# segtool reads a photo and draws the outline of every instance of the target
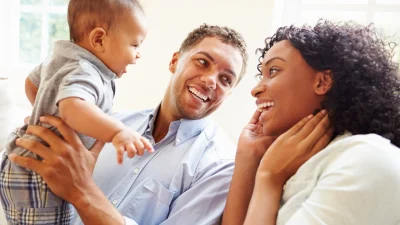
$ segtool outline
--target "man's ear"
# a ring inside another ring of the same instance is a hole
[[[176,70],[180,55],[180,53],[179,52],[175,52],[173,55],[173,56],[169,64],[169,68],[170,72],[174,74]]]
[[[315,93],[318,95],[325,95],[331,88],[333,84],[332,71],[330,70],[326,70],[324,71],[318,72],[316,76],[315,89]]]
[[[105,40],[107,35],[106,31],[102,28],[100,27],[96,27],[90,32],[89,37],[89,43],[93,49],[97,52],[101,53],[104,52],[105,48],[104,46],[105,44]]]

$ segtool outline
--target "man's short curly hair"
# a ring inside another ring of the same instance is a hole
[[[113,28],[116,24],[120,23],[123,19],[127,12],[134,13],[138,12],[143,14],[143,10],[140,4],[137,0],[70,0],[68,7],[68,21],[70,33],[70,40],[74,42],[78,42],[82,40],[84,36],[90,33],[90,31],[97,27],[101,27],[107,31]]]
[[[400,86],[398,70],[398,64],[392,61],[393,53],[393,43],[386,44],[377,33],[373,25],[363,26],[350,22],[342,22],[334,23],[320,19],[314,27],[305,26],[299,27],[292,26],[279,28],[273,36],[265,40],[266,48],[258,49],[261,53],[259,69],[263,58],[268,50],[276,43],[283,40],[289,40],[294,47],[299,50],[308,65],[318,71],[332,70],[333,85],[322,104],[323,108],[327,109],[336,134],[341,134],[345,131],[350,131],[353,135],[373,133],[378,134],[390,140],[396,146],[400,147]]]
[[[244,75],[247,67],[247,62],[248,58],[247,51],[247,46],[241,34],[234,30],[230,28],[222,26],[211,25],[203,24],[198,28],[189,33],[188,35],[182,43],[179,50],[180,53],[187,51],[207,37],[216,37],[224,43],[228,44],[238,49],[241,55],[243,64],[242,69],[239,76],[237,84],[238,84]]]

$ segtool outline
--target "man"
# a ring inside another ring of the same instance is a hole
[[[126,114],[117,114],[118,118],[126,125],[138,131],[151,141],[156,151],[150,155],[147,151],[142,156],[131,159],[125,158],[123,165],[118,165],[115,159],[115,149],[110,145],[106,145],[99,156],[92,176],[93,168],[102,145],[97,143],[90,152],[84,148],[73,131],[60,120],[54,117],[47,117],[41,120],[57,127],[63,135],[65,142],[43,127],[31,126],[27,131],[40,137],[51,146],[46,147],[36,142],[24,139],[17,141],[17,144],[30,150],[43,157],[44,161],[36,161],[30,158],[24,158],[14,155],[10,157],[15,163],[38,172],[42,176],[53,192],[72,204],[77,212],[73,224],[97,224],[142,224],[146,225],[157,224],[219,224],[224,207],[233,169],[233,161],[236,147],[216,124],[207,117],[219,107],[237,85],[244,74],[247,61],[246,46],[241,36],[231,28],[203,25],[190,33],[181,46],[179,51],[174,54],[169,66],[172,77],[161,104],[156,109]]]

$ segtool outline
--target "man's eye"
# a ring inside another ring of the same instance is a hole
[[[203,66],[207,67],[208,66],[208,62],[207,61],[203,59],[200,59],[198,60]]]

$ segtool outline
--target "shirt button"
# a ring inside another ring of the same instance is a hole
[[[112,203],[114,206],[118,204],[118,201],[117,200],[113,200]]]
[[[140,170],[139,168],[134,168],[133,172],[135,173],[133,174],[138,174]]]
[[[181,141],[178,137],[176,140],[177,143],[180,143]]]

